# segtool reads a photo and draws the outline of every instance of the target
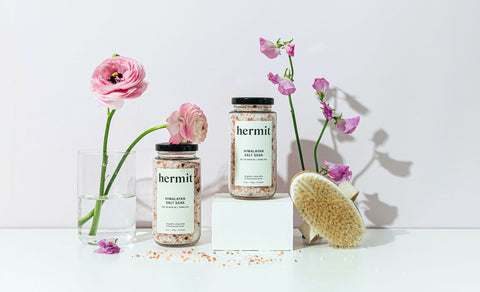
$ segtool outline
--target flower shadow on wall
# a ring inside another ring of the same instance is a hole
[[[377,149],[384,144],[388,138],[387,132],[382,129],[378,129],[373,135],[374,148],[371,157],[361,171],[353,174],[354,176],[352,182],[353,186],[372,166],[376,162],[381,167],[394,176],[401,177],[410,177],[412,161],[402,161],[391,158],[388,152],[382,152]],[[398,216],[398,207],[390,205],[382,201],[378,193],[364,194],[365,200],[357,200],[357,204],[371,223],[373,227],[381,228],[392,224]],[[334,127],[329,127],[333,148],[320,143],[317,155],[319,161],[332,161],[344,163],[344,159],[339,148],[339,144],[354,142],[356,137],[349,135],[343,135],[337,131],[334,131]],[[365,116],[369,114],[370,110],[358,101],[358,99],[337,87],[331,87],[327,94],[327,98],[333,101],[336,109],[339,98],[344,100],[350,108],[359,114]],[[295,141],[291,141],[291,151],[288,156],[288,178],[293,177],[301,167],[298,161],[298,152]],[[313,164],[314,159],[313,152],[309,151],[304,153],[305,159],[306,169],[315,169]],[[301,140],[302,147],[305,149],[313,149],[316,141],[310,140]],[[288,192],[289,186],[289,182],[282,182],[279,186],[278,192]],[[302,219],[295,209],[294,220],[295,226],[301,225]],[[319,119],[319,123],[324,124],[323,120]],[[321,111],[319,103],[319,113]]]

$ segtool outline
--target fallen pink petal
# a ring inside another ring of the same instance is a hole
[[[120,248],[115,242],[113,239],[109,239],[109,240],[104,239],[100,241],[99,240],[98,245],[101,247],[93,252],[103,254],[117,254],[120,252]]]
[[[339,119],[337,123],[337,127],[339,131],[345,134],[352,134],[358,126],[360,118],[359,116],[356,117],[348,119]]]

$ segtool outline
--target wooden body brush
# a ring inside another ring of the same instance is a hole
[[[325,238],[331,245],[342,248],[355,247],[362,239],[365,232],[365,227],[360,213],[349,197],[333,182],[319,173],[311,171],[302,171],[292,178],[290,185],[290,195],[299,213],[302,217],[315,232]]]

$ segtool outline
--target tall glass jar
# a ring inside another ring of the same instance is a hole
[[[231,128],[231,139],[229,185],[230,194],[235,198],[242,199],[264,199],[272,197],[275,193],[276,189],[276,154],[277,150],[276,135],[276,113],[271,109],[274,102],[274,98],[244,97],[236,97],[231,99],[235,109],[229,113]]]
[[[165,246],[183,246],[192,245],[199,241],[201,233],[201,204],[200,191],[201,187],[200,164],[200,159],[195,155],[198,148],[198,144],[183,144],[171,145],[167,143],[156,144],[157,155],[153,162],[154,187],[153,190],[153,219],[152,230],[154,240],[159,244]]]
[[[78,168],[77,185],[78,207],[78,235],[81,242],[88,244],[95,244],[104,239],[115,238],[120,246],[130,245],[135,240],[136,216],[136,165],[135,152],[107,151],[106,156],[108,157],[104,175],[102,177],[104,154],[102,150],[79,150],[78,155]],[[104,181],[102,193],[98,190]]]

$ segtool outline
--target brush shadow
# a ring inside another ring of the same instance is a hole
[[[406,230],[376,228],[378,229],[368,229],[362,241],[359,246],[361,248],[366,248],[375,247],[379,246],[386,245],[394,241],[399,236],[407,235],[410,233]]]

